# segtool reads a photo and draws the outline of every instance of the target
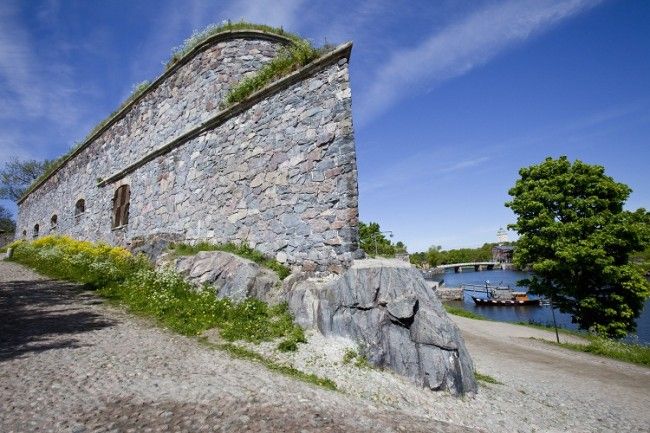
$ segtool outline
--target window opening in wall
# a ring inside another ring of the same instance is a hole
[[[33,229],[33,233],[32,236],[33,238],[37,238],[39,234],[39,224],[36,224]]]
[[[27,231],[25,230],[23,230],[22,234],[23,238],[26,238],[27,236]]]
[[[85,213],[85,200],[83,199],[78,199],[75,205],[75,216],[78,217]]]
[[[57,229],[58,223],[58,218],[56,214],[53,214],[50,220],[50,230],[53,231]]]
[[[128,224],[130,193],[129,185],[121,185],[115,192],[113,200],[112,228],[118,228]]]

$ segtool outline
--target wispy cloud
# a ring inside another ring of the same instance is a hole
[[[487,157],[480,157],[478,158],[469,159],[461,161],[439,170],[440,173],[449,173],[458,171],[478,166],[487,161],[491,158]]]
[[[441,176],[451,177],[456,173],[470,168],[482,166],[492,158],[483,156],[459,160],[457,155],[456,146],[440,146],[434,151],[420,152],[392,161],[390,165],[374,171],[374,175],[366,178],[365,173],[361,172],[360,187],[360,192],[364,194],[383,190],[387,188],[396,187],[400,188],[405,185],[412,184],[416,179],[420,182],[435,178],[439,180]]]
[[[485,63],[505,50],[534,36],[569,18],[598,4],[601,0],[509,0],[480,9],[432,34],[417,46],[396,50],[389,57],[385,65],[379,69],[373,83],[366,92],[361,95],[359,106],[360,121],[364,122],[383,112],[400,99],[426,88],[430,88],[445,80],[464,74],[476,67]]]
[[[62,141],[67,146],[73,143],[67,141],[73,131],[78,131],[86,116],[85,104],[81,102],[88,93],[88,86],[80,86],[75,82],[72,69],[64,60],[65,55],[58,48],[58,40],[49,39],[47,49],[39,51],[39,47],[22,19],[20,4],[10,1],[0,3],[0,76],[0,135],[0,164],[13,156],[42,158],[50,147],[60,146]]]

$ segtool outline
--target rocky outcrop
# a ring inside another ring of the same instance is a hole
[[[230,253],[218,251],[204,251],[191,256],[174,257],[170,255],[162,256],[158,262],[159,266],[170,266],[185,277],[188,281],[197,286],[211,285],[216,288],[218,297],[226,297],[236,301],[240,301],[248,297],[253,297],[272,304],[280,302],[282,298],[281,282],[276,273],[251,261]]]
[[[392,370],[418,384],[432,390],[445,390],[457,395],[476,392],[477,387],[474,377],[473,364],[457,327],[448,317],[436,295],[429,289],[420,272],[403,261],[367,259],[354,261],[351,267],[340,276],[332,275],[322,278],[307,278],[305,274],[292,274],[282,283],[274,272],[233,254],[215,251],[177,258],[167,255],[159,259],[158,266],[170,265],[197,286],[212,285],[218,289],[218,296],[240,301],[248,297],[254,297],[272,304],[286,301],[298,324],[305,328],[315,328],[325,335],[344,336],[356,341],[372,365]]]
[[[350,337],[358,343],[372,365],[390,369],[431,390],[446,390],[455,394],[475,393],[477,387],[474,377],[472,361],[466,349],[458,328],[449,319],[440,302],[427,286],[419,271],[400,261],[366,259],[357,261],[340,277],[319,280],[294,278],[285,283],[289,305],[299,324],[305,327],[315,327],[324,334]]]

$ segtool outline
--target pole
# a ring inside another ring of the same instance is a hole
[[[552,308],[552,313],[554,328],[556,336],[556,339],[558,344],[560,343],[558,331],[554,310],[553,296],[551,294],[550,302],[551,310]]]

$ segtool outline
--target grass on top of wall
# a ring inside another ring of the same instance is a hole
[[[301,67],[306,65],[319,57],[330,49],[330,47],[325,47],[321,49],[316,49],[307,41],[300,40],[295,42],[292,46],[284,47],[281,49],[277,56],[252,75],[242,79],[239,83],[233,86],[226,95],[222,108],[225,108],[236,103],[243,101],[253,93],[261,89],[273,81],[287,75]]]
[[[255,343],[283,338],[279,350],[295,350],[298,343],[306,341],[303,330],[295,324],[286,304],[271,306],[257,299],[250,299],[237,303],[225,298],[217,299],[214,287],[207,286],[198,290],[173,271],[155,271],[144,256],[133,256],[123,248],[77,240],[64,236],[46,236],[33,241],[18,241],[9,245],[14,249],[11,260],[24,264],[47,276],[84,284],[96,290],[100,295],[123,304],[131,311],[154,318],[171,329],[185,335],[198,335],[211,328],[218,328],[220,337],[227,341],[243,340]]]
[[[185,256],[194,255],[203,251],[221,251],[231,253],[252,261],[276,272],[281,281],[291,274],[290,268],[286,267],[276,260],[268,257],[259,251],[252,248],[245,244],[223,243],[225,244],[214,244],[207,242],[200,242],[194,245],[185,244],[181,243],[177,244],[171,244],[170,248],[176,256]]]
[[[287,32],[281,27],[276,27],[243,21],[235,22],[230,22],[229,20],[218,24],[211,24],[200,30],[195,30],[190,37],[185,40],[180,46],[173,48],[171,57],[167,63],[166,68],[168,69],[199,45],[209,38],[217,34],[238,30],[255,30],[286,37],[296,43],[304,41],[301,37],[291,32]]]

